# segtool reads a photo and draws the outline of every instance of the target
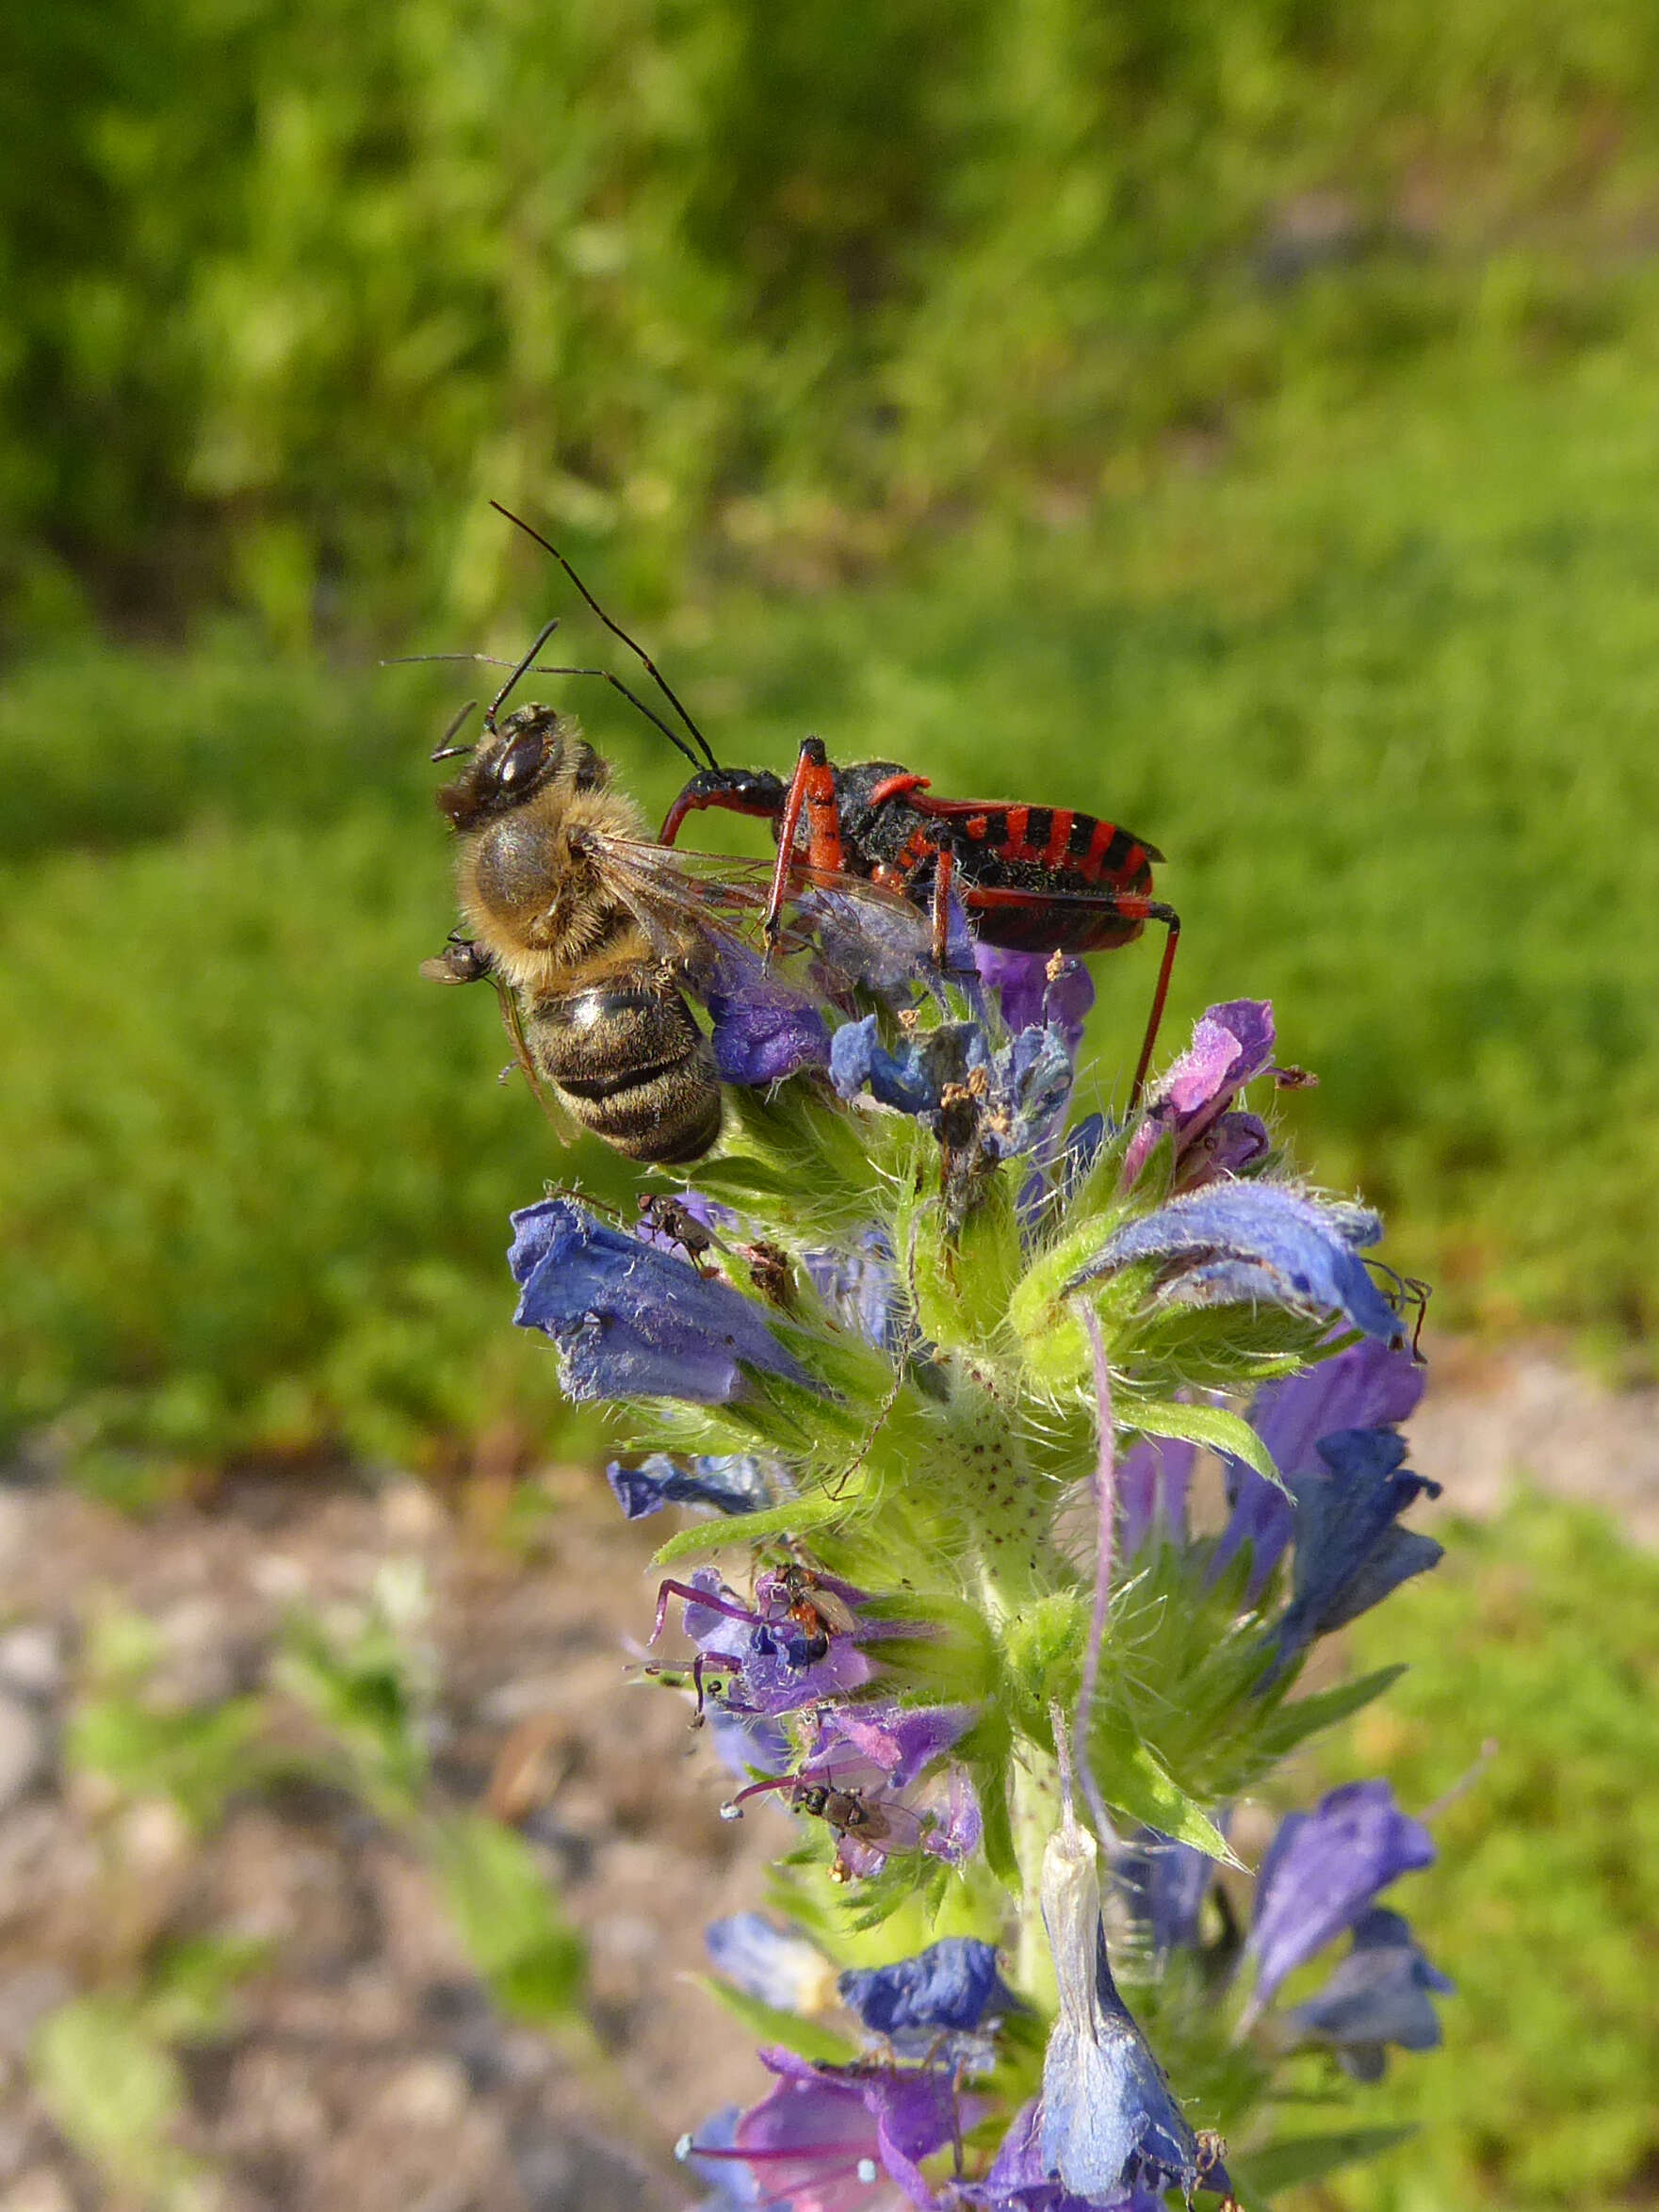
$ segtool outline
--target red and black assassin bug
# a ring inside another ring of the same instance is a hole
[[[1168,935],[1129,1102],[1138,1103],[1162,1018],[1180,926],[1176,911],[1152,897],[1152,863],[1163,860],[1156,847],[1117,824],[1074,810],[1000,802],[943,800],[931,796],[928,779],[896,762],[874,761],[841,769],[829,761],[821,740],[806,739],[789,782],[768,771],[713,768],[694,773],[668,811],[660,837],[672,845],[688,813],[711,807],[771,820],[780,850],[765,927],[775,935],[793,868],[868,878],[932,911],[935,965],[944,967],[949,897],[954,889],[977,938],[993,947],[1033,952],[1083,953],[1115,949],[1139,937],[1148,920],[1163,923]]]
[[[803,741],[792,776],[720,766],[699,728],[643,649],[605,613],[558,549],[517,516],[496,507],[557,561],[599,620],[636,655],[701,750],[704,759],[667,812],[660,842],[673,845],[688,814],[709,807],[769,820],[779,849],[763,926],[769,942],[777,940],[788,898],[801,877],[847,875],[873,882],[932,914],[934,964],[944,968],[950,896],[954,891],[978,939],[992,947],[1033,952],[1089,953],[1129,945],[1154,920],[1166,928],[1166,939],[1130,1095],[1131,1111],[1141,1098],[1165,1004],[1181,925],[1176,910],[1152,897],[1152,864],[1164,858],[1155,846],[1120,825],[1074,810],[1004,802],[955,801],[932,797],[928,779],[898,762],[876,761],[838,768],[817,737]],[[626,693],[684,752],[690,749],[657,715]]]

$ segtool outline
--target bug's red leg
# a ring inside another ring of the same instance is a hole
[[[1167,934],[1146,1030],[1129,1097],[1129,1111],[1133,1114],[1142,1095],[1165,1007],[1181,925],[1174,910],[1159,903],[1148,903],[1147,918],[1163,922]]]
[[[803,810],[807,818],[807,864],[816,870],[839,874],[845,864],[834,773],[821,741],[810,737],[804,740],[779,818],[778,851],[763,927],[769,951],[777,940],[790,871],[796,862],[795,843]]]
[[[809,756],[810,740],[804,742],[788,789],[778,825],[778,850],[763,923],[763,932],[769,954],[779,934],[783,906],[801,814],[806,797],[806,779],[812,765]]]
[[[946,967],[949,931],[949,903],[955,868],[955,854],[949,846],[941,845],[935,849],[935,877],[932,903],[932,939],[931,955],[934,968],[942,972]]]

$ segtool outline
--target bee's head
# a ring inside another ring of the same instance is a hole
[[[462,774],[437,793],[437,804],[458,831],[468,831],[493,816],[500,816],[525,804],[569,765],[580,789],[604,781],[604,764],[551,707],[530,704],[517,708],[497,724],[486,724],[485,735]]]

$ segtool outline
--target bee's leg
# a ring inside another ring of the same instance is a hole
[[[486,950],[457,933],[453,933],[441,954],[422,963],[419,971],[425,980],[447,984],[471,984],[493,974],[493,960]]]

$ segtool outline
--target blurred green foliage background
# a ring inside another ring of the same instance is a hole
[[[236,1455],[351,1453],[438,1469],[594,1441],[560,1408],[548,1360],[506,1328],[505,1212],[573,1169],[516,1084],[489,1004],[415,980],[451,919],[427,750],[471,672],[379,669],[377,656],[461,644],[512,653],[550,610],[584,660],[601,643],[547,565],[488,510],[493,496],[545,523],[664,659],[727,759],[784,766],[808,727],[842,756],[898,756],[951,789],[1065,802],[1130,821],[1172,855],[1160,884],[1186,916],[1176,1023],[1216,996],[1272,995],[1286,1052],[1324,1079],[1284,1111],[1302,1156],[1389,1208],[1394,1261],[1438,1279],[1437,1321],[1466,1332],[1563,1332],[1618,1374],[1651,1372],[1659,1300],[1659,41],[1644,0],[852,0],[837,9],[745,0],[66,0],[8,17],[0,86],[1,1091],[0,1419],[120,1498]],[[1503,1815],[1553,1827],[1560,1857],[1504,1859],[1510,1918],[1481,1924],[1504,1990],[1550,1928],[1574,1955],[1634,1919],[1628,1873],[1592,1848],[1626,1759],[1581,1618],[1599,1602],[1594,1550],[1521,1526],[1439,1580],[1435,1601],[1526,1579],[1543,1685],[1500,1682],[1522,1729],[1562,1683],[1558,1757]],[[1434,2158],[1343,2186],[1379,2206],[1649,2203],[1659,2145],[1635,2123],[1586,2130],[1583,2112],[1651,2113],[1651,2076],[1618,1997],[1575,2115],[1557,2112],[1551,2042],[1495,2016],[1437,2074]],[[681,764],[599,690],[572,699],[653,807]],[[1155,958],[1145,947],[1100,965],[1102,1067],[1128,1066]],[[1454,1711],[1466,1693],[1428,1637],[1423,1699]],[[581,1154],[573,1171],[625,1195],[616,1163]],[[1547,1883],[1578,1899],[1579,1919],[1539,1917]]]

